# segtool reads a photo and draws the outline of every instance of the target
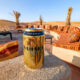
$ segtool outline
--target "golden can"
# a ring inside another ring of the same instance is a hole
[[[34,69],[41,68],[43,64],[44,60],[44,43],[45,39],[43,30],[39,28],[29,28],[24,30],[23,39],[23,47],[24,59],[24,63],[30,68]]]

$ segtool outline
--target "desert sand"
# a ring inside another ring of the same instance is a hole
[[[0,26],[6,26],[4,25],[9,26],[15,26],[16,25],[15,22],[7,20],[0,20]],[[45,24],[56,25],[61,26],[65,26],[66,22],[65,24],[65,21],[57,21],[55,22],[43,22],[43,24]],[[22,22],[19,24],[23,26],[24,25],[31,24],[35,25],[38,24],[39,26],[40,22],[39,21],[36,21],[32,22]],[[71,22],[71,25],[74,26],[79,27],[80,26],[80,22]]]

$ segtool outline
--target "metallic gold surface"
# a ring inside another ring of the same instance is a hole
[[[44,35],[37,36],[33,36],[23,35],[23,46],[24,58],[24,62],[28,67],[33,69],[40,68],[42,67],[44,60],[44,39],[45,41]],[[33,30],[33,32],[34,32],[34,31]]]

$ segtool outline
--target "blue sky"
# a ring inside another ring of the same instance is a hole
[[[13,10],[15,10],[21,13],[20,21],[23,22],[37,21],[39,20],[39,16],[42,15],[43,20],[47,22],[54,21],[65,21],[66,19],[67,12],[68,8],[72,6],[73,10],[71,18],[71,21],[80,21],[80,0],[0,0],[0,19],[4,19],[8,20],[15,21],[15,20],[14,16],[10,15],[13,14]]]

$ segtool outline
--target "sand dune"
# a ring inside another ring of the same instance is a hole
[[[10,21],[6,20],[0,20],[0,26],[15,26],[15,22]]]
[[[11,26],[15,26],[16,25],[15,22],[6,20],[0,20],[0,26],[6,26],[4,25]],[[65,26],[65,22],[61,21],[57,21],[55,22],[46,22],[42,23],[45,24],[56,25],[61,26]],[[36,21],[32,22],[21,22],[20,25],[23,25],[21,26],[28,24],[34,24],[32,25],[38,24],[39,26],[40,22],[39,21]],[[71,25],[74,26],[80,26],[80,22],[71,22]]]
[[[58,22],[47,22],[47,24],[56,25],[61,26],[65,26],[66,23],[61,21],[56,21]],[[80,26],[80,22],[71,22],[71,25],[74,26]]]

